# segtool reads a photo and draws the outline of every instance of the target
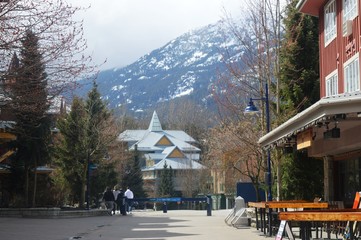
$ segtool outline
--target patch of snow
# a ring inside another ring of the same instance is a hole
[[[190,88],[183,91],[184,92],[179,92],[176,94],[172,96],[171,95],[171,99],[173,99],[184,96],[189,95],[195,90],[192,88]]]
[[[124,88],[126,86],[122,85],[116,85],[118,86],[113,86],[111,89],[111,91],[118,91]]]
[[[193,56],[188,59],[184,64],[184,66],[188,66],[201,59],[207,56],[207,54],[200,51],[196,51],[193,55]]]

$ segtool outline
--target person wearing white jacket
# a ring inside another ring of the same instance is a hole
[[[134,198],[134,194],[133,193],[128,186],[127,189],[124,194],[127,199],[132,199]],[[131,215],[132,209],[133,202],[128,202],[127,200],[127,204],[126,209],[129,215],[130,213]]]

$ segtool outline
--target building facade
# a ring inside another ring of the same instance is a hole
[[[205,167],[199,162],[201,150],[196,146],[197,142],[189,135],[183,131],[173,130],[163,130],[157,114],[155,110],[147,130],[126,130],[118,136],[118,141],[125,142],[129,150],[133,151],[136,149],[139,154],[144,183],[145,190],[150,197],[155,197],[157,194],[161,173],[166,163],[168,168],[172,167],[174,179],[173,180],[175,191],[183,194],[197,185],[199,181],[200,171]]]
[[[309,108],[290,119],[258,140],[262,147],[272,146],[277,147],[293,146],[299,150],[307,150],[309,156],[323,160],[324,166],[324,200],[344,201],[345,205],[352,204],[355,192],[361,190],[361,102],[360,79],[360,63],[359,59],[360,45],[360,0],[300,0],[297,5],[298,10],[302,13],[314,16],[319,18],[320,95],[321,99]]]

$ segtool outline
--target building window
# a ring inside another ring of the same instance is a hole
[[[338,76],[337,71],[336,71],[332,73],[327,77],[326,78],[326,97],[329,96],[337,95],[338,93]]]
[[[343,20],[344,24],[347,20],[353,20],[357,15],[357,0],[343,0]]]
[[[325,22],[324,20],[325,27],[324,25],[325,33],[325,46],[331,42],[336,36],[336,1],[334,0],[332,0],[325,6],[324,10]]]
[[[344,76],[345,88],[345,92],[349,93],[353,92],[361,90],[360,89],[360,82],[359,75],[360,77],[359,70],[359,59],[358,54],[345,63],[344,68]]]

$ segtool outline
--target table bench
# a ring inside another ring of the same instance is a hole
[[[248,205],[250,207],[254,207],[256,215],[256,227],[258,231],[259,227],[266,236],[268,230],[268,235],[272,237],[272,226],[273,228],[272,221],[273,223],[272,216],[278,214],[278,212],[284,212],[290,209],[323,209],[328,208],[328,202],[309,202],[302,200],[291,200],[289,201],[277,201],[249,202]],[[258,219],[258,210],[260,214],[260,222]],[[266,216],[268,211],[268,222]],[[273,211],[274,208],[277,211]]]
[[[353,230],[353,226],[354,222],[361,221],[361,210],[353,209],[338,209],[340,210],[331,209],[329,210],[313,210],[315,211],[309,210],[304,211],[284,212],[280,212],[278,216],[280,221],[295,222],[300,222],[301,226],[300,235],[302,240],[307,240],[311,239],[311,232],[310,230],[311,222],[349,222],[349,231],[350,239],[355,239]]]

